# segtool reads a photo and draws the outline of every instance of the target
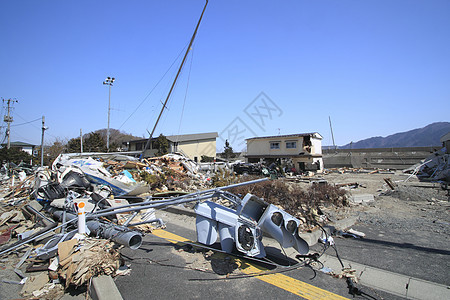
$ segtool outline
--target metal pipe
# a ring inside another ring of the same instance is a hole
[[[105,212],[101,211],[98,213],[91,214],[86,218],[95,218],[107,216],[116,214],[121,213],[125,213],[133,211],[146,209],[153,208],[159,208],[167,206],[185,203],[195,201],[205,200],[211,198],[211,197],[212,196],[208,195],[206,196],[200,197],[193,199],[181,199],[171,202],[167,203],[149,204],[135,208],[134,207],[130,207],[122,209],[111,211]]]
[[[135,211],[132,215],[127,218],[127,219],[123,224],[123,226],[127,227],[132,220],[136,217],[139,212],[137,211]]]
[[[195,197],[207,193],[215,193],[219,191],[233,188],[257,183],[262,182],[269,180],[268,178],[259,179],[245,182],[244,182],[221,187],[214,188],[185,195],[179,196],[174,198],[162,200],[149,201],[120,206],[97,211],[102,213],[110,211],[114,211],[119,209],[132,207],[137,206],[143,206],[147,203],[152,204],[167,203],[176,200]],[[188,201],[194,201],[198,199],[192,199]]]
[[[13,250],[25,244],[43,236],[54,230],[66,225],[75,221],[77,219],[73,219],[64,224],[64,223],[60,225],[55,227],[56,224],[57,226],[57,222],[32,235],[31,236],[20,241],[20,243],[15,244],[8,248],[0,252],[0,255],[4,255],[3,254]]]
[[[54,221],[48,218],[40,212],[33,207],[29,205],[25,205],[24,208],[30,213],[34,214],[35,216],[39,216],[42,220],[45,226],[49,226],[51,224],[55,223]]]
[[[123,226],[128,227],[128,224],[136,217],[139,212],[137,211],[135,212],[130,216],[127,219],[123,224]],[[143,202],[150,202],[148,201],[152,198],[147,198],[147,200]]]
[[[136,231],[132,231],[125,227],[112,224],[104,224],[97,221],[92,220],[85,223],[92,233],[103,238],[109,239],[119,244],[124,245],[128,247],[133,250],[138,249],[142,244],[142,235]]]
[[[142,235],[123,226],[112,224],[108,224],[102,223],[96,220],[91,220],[86,222],[86,225],[90,232],[102,238],[109,239],[119,244],[124,245],[134,250],[139,248],[142,243]],[[56,218],[61,219],[64,213],[62,210],[57,210],[52,213]],[[77,220],[77,216],[71,213],[66,213],[66,217],[72,221]]]

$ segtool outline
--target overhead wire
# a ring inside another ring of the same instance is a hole
[[[179,126],[176,139],[176,143],[178,143],[181,129],[182,121],[184,115],[185,105],[187,97],[189,86],[191,73],[193,60],[194,58],[194,54],[195,44],[194,46],[193,44],[191,53],[192,52],[190,64],[187,81],[184,99],[183,102],[181,114],[180,119]]]
[[[188,44],[183,47],[183,48],[175,59],[163,75],[155,85],[150,91],[144,98],[136,108],[127,118],[118,129],[120,130],[125,124],[136,112],[144,103],[153,92],[156,88],[161,82],[165,77],[170,70],[171,70],[173,66],[179,59],[186,48]]]
[[[40,132],[41,132],[42,128],[37,126],[34,124],[32,123],[35,121],[30,121],[30,125],[32,126]],[[47,129],[46,131],[46,135],[48,135],[54,138],[54,139],[58,139],[58,137],[52,134],[47,132]],[[15,111],[15,115],[16,115],[22,119],[23,120],[27,122],[25,118],[24,118],[16,112]],[[41,120],[41,118],[37,119],[40,120]]]
[[[160,126],[164,127],[164,125],[168,117],[168,115],[167,113],[162,115],[160,123]],[[175,92],[174,93],[166,104],[167,105],[163,108],[169,110],[171,110],[170,109],[172,102],[170,101],[174,96]],[[189,72],[187,85],[189,85],[189,78],[192,65],[192,55],[191,57],[191,62]],[[173,91],[175,91],[177,86],[180,84],[180,81],[177,81],[173,87]],[[189,53],[193,52],[194,47],[193,44],[189,50]],[[152,119],[149,119],[149,122],[147,126],[147,130],[148,132],[148,127],[152,121]],[[184,102],[185,101],[187,96],[187,88],[186,86],[185,98]],[[183,69],[179,72],[180,77],[183,73]],[[168,88],[169,86],[171,84],[168,84]],[[161,103],[163,102],[161,98]]]
[[[149,135],[150,133],[149,128],[152,124],[154,126],[155,121],[154,120],[160,110],[158,108],[157,110],[153,110],[152,115],[149,119],[146,128],[146,129]],[[164,104],[164,99],[167,95],[165,94],[165,90],[166,91],[169,90],[172,84],[171,82],[167,82],[165,87],[163,90],[164,92],[161,93],[161,97],[159,100],[158,107]],[[167,113],[162,115],[160,122],[160,126],[164,127],[164,123],[167,117]],[[170,98],[163,109],[166,110],[170,111],[170,107],[171,103]],[[174,87],[174,91],[176,89],[175,88],[178,84],[178,82],[177,82]],[[176,74],[176,70],[174,70],[172,74]],[[175,91],[174,94],[176,93]]]
[[[37,118],[37,119],[30,121],[18,124],[10,125],[11,127],[15,126],[19,126],[29,124],[40,120],[43,118]]]
[[[27,120],[16,112],[15,111],[15,115],[16,115],[23,120],[23,121],[28,122]],[[35,128],[40,131],[42,129],[36,126],[37,125],[32,124],[32,122],[30,122],[30,125],[34,127]],[[11,126],[13,126],[12,124]]]

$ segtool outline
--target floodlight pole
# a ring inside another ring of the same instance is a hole
[[[105,85],[109,85],[109,97],[108,108],[108,112],[107,131],[107,152],[109,152],[110,136],[110,108],[111,92],[111,88],[115,79],[114,77],[107,77],[103,83]]]

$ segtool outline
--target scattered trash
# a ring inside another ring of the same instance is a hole
[[[324,266],[325,267],[323,267],[318,271],[320,271],[326,274],[330,274],[334,272],[332,269]]]
[[[360,238],[364,238],[366,235],[365,233],[358,231],[355,230],[351,228],[344,231],[338,231],[336,234],[339,236],[346,237],[350,237],[358,239]]]

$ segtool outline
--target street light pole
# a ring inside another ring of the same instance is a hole
[[[110,136],[110,112],[111,88],[113,85],[114,80],[115,82],[115,78],[113,77],[107,77],[103,83],[105,85],[109,85],[109,96],[108,109],[108,113],[107,132],[107,152],[109,152]]]
[[[43,167],[44,163],[44,132],[49,128],[45,126],[45,116],[42,116],[42,129],[41,146],[41,167]]]

